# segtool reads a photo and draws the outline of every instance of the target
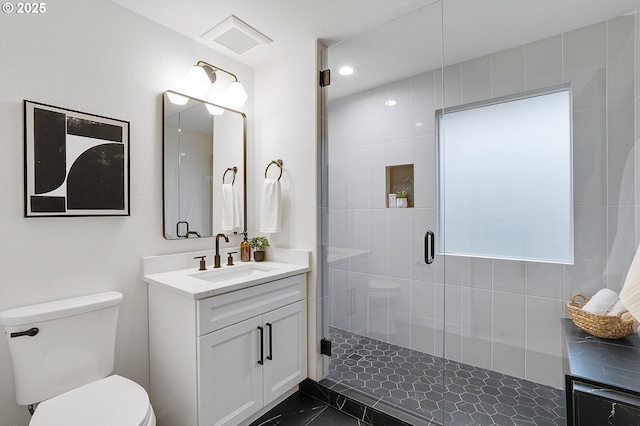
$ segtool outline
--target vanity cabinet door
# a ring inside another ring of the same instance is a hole
[[[260,344],[264,334],[260,329],[263,325],[262,316],[257,316],[198,338],[198,382],[199,392],[198,411],[199,425],[236,425],[258,411],[263,407],[263,374],[262,367],[258,362],[260,358]]]
[[[606,385],[594,385],[578,382],[574,382],[572,387],[571,394],[573,405],[572,409],[573,413],[569,412],[567,424],[577,426],[600,425],[622,426],[637,425],[640,418],[640,397],[630,393],[626,393],[611,389],[608,389]]]
[[[263,319],[265,333],[264,338],[265,355],[264,370],[264,405],[268,404],[306,378],[307,372],[306,347],[307,343],[306,334],[306,301],[303,300],[264,314]]]

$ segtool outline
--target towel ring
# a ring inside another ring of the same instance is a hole
[[[283,161],[280,159],[276,160],[273,160],[270,162],[265,170],[265,180],[267,177],[267,173],[270,166],[274,164],[278,166],[280,170],[280,173],[278,177],[278,179],[279,181],[282,175],[282,169]]]
[[[238,169],[235,165],[234,167],[230,168],[232,167],[227,168],[224,173],[222,178],[222,182],[224,185],[226,173],[230,171],[233,172],[233,179],[231,184],[234,184],[235,182],[236,174],[238,170]]]

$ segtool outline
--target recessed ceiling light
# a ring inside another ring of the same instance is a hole
[[[344,65],[346,66],[342,66],[338,71],[339,74],[345,76],[351,75],[355,73],[356,69],[356,67],[348,65]]]

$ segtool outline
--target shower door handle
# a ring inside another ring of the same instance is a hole
[[[350,311],[349,313],[351,314],[355,314],[356,312],[356,293],[355,295],[356,289],[351,287],[349,295]]]
[[[433,231],[429,230],[425,233],[424,242],[424,260],[426,264],[432,264],[435,259],[435,235]]]

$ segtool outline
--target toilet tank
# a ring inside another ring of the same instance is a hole
[[[50,398],[67,391],[108,376],[113,372],[114,360],[115,338],[119,305],[123,298],[120,292],[106,292],[16,308],[0,312],[0,323],[4,328],[9,345],[14,374],[17,403],[21,405],[33,404]],[[31,336],[18,334],[37,327],[37,334]]]

